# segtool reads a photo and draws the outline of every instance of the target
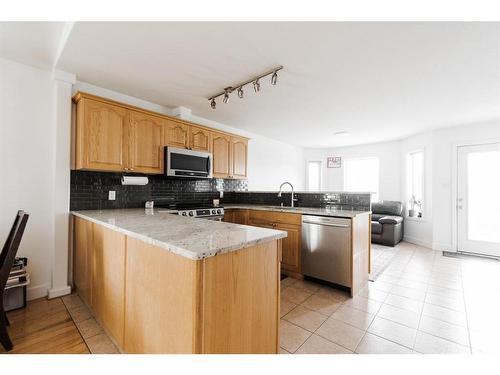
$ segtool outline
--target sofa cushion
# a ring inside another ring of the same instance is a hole
[[[401,202],[395,201],[380,201],[378,202],[373,202],[372,205],[372,209],[371,209],[373,214],[381,214],[397,216],[401,216],[402,214],[403,206]]]
[[[373,221],[377,221],[377,222],[382,218],[386,216],[386,214],[372,214],[371,220]]]
[[[402,222],[403,220],[404,219],[400,216],[385,216],[379,219],[379,223],[384,224],[397,224]]]
[[[371,224],[371,231],[372,233],[381,234],[382,232],[382,224],[376,221],[372,221]]]

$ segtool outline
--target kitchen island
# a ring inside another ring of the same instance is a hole
[[[284,231],[181,217],[167,211],[136,209],[74,211],[74,284],[78,293],[121,350],[127,353],[277,353],[279,349],[279,294],[281,239],[287,236]]]

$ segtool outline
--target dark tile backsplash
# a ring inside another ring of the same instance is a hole
[[[97,172],[71,170],[70,210],[104,209],[115,208],[138,208],[143,207],[146,200],[154,200],[156,204],[195,203],[202,205],[211,205],[213,199],[219,198],[220,191],[224,191],[223,203],[237,203],[279,205],[283,202],[286,206],[290,205],[290,193],[283,193],[282,197],[278,197],[277,192],[247,192],[248,185],[246,180],[202,179],[190,179],[168,178],[162,175],[148,175],[149,183],[144,186],[121,185],[121,173]],[[311,193],[300,192],[295,194],[297,200],[294,204],[299,207],[328,207],[340,209],[370,210],[370,194],[349,193],[339,192]],[[108,200],[108,193],[111,189],[116,191],[116,200],[112,201]]]

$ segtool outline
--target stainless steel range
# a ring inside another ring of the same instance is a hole
[[[206,207],[204,208],[196,208],[182,209],[178,209],[178,215],[196,218],[200,218],[217,221],[221,221],[224,217],[224,207]]]

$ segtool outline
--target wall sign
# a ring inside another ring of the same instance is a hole
[[[341,168],[341,157],[328,157],[327,160],[327,168]]]

